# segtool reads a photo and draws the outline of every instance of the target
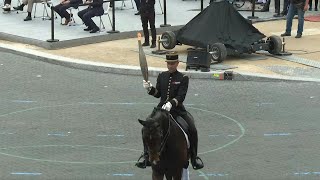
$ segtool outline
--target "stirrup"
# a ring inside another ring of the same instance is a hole
[[[191,163],[194,170],[202,169],[204,166],[202,159],[198,157],[196,157],[192,163]],[[199,163],[197,162],[199,159],[200,162]]]
[[[148,165],[148,163],[144,155],[144,153],[142,153],[142,154],[137,161],[138,162],[134,165],[140,168],[145,169]],[[141,162],[139,162],[141,158],[143,158],[145,159]]]

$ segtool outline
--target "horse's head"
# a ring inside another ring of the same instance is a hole
[[[161,160],[160,159],[161,149],[164,144],[163,140],[164,136],[163,129],[163,123],[166,122],[163,118],[168,118],[168,113],[163,110],[157,109],[155,109],[151,115],[151,116],[146,119],[146,121],[142,120],[139,119],[140,124],[144,125],[143,126],[142,133],[142,137],[144,142],[148,148],[149,154],[149,160],[154,164]]]

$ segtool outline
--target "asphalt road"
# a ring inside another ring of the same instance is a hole
[[[140,131],[142,126],[136,120],[145,118],[159,100],[148,96],[142,86],[142,77],[108,74],[73,69],[37,61],[28,58],[0,52],[0,179],[113,179],[151,179],[151,168],[142,170],[135,167],[134,163],[142,151],[142,147]],[[320,157],[319,153],[320,121],[320,87],[320,83],[284,82],[222,81],[192,79],[185,103],[188,109],[195,118],[199,133],[199,153],[205,164],[205,168],[198,171],[190,170],[190,179],[231,179],[240,180],[273,179],[320,179]],[[155,84],[155,78],[150,80]]]

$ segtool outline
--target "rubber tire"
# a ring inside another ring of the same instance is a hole
[[[227,50],[224,44],[220,43],[215,43],[210,46],[210,51],[217,51],[218,55],[216,56],[212,56],[211,59],[212,61],[216,61],[220,63],[226,59],[227,55]]]
[[[162,42],[162,46],[166,49],[172,49],[176,46],[177,42],[175,33],[171,31],[167,31],[165,32],[161,35],[161,39],[165,39],[169,40],[166,42]]]
[[[282,41],[280,37],[278,36],[273,35],[273,36],[268,37],[267,41],[269,45],[269,47],[268,51],[270,54],[274,54],[275,55],[281,53],[282,47]]]

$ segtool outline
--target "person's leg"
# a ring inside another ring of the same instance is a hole
[[[85,15],[84,13],[83,20],[87,22],[89,28],[90,26],[91,30],[90,33],[94,33],[98,31],[99,31],[99,27],[96,25],[92,19],[92,18],[97,15],[95,14],[94,10],[90,9],[92,10],[89,10]]]
[[[60,10],[63,5],[61,4],[57,4],[59,5],[53,6],[53,10],[58,14],[62,17],[60,18],[63,18],[63,14],[61,12],[61,10]]]
[[[13,9],[23,11],[24,6],[28,4],[28,0],[24,0],[21,2],[23,3],[16,7],[13,7]]]
[[[315,0],[315,11],[318,11],[318,0]]]
[[[78,15],[87,27],[87,28],[83,30],[88,31],[92,30],[91,26],[90,28],[88,22],[85,21],[83,16],[89,11],[88,7],[87,9],[82,10],[78,12]]]
[[[309,0],[309,11],[313,10],[312,9],[312,0]]]
[[[140,9],[140,4],[141,4],[140,0],[134,0],[137,8],[137,11],[141,10]]]
[[[65,4],[67,5],[63,5],[60,7],[61,17],[65,18],[66,20],[70,20],[70,15],[67,11],[67,9],[71,7],[71,5],[69,4]]]
[[[4,4],[8,4],[11,5],[11,0],[5,0],[4,3]]]
[[[271,2],[271,0],[267,0],[267,1],[261,10],[261,12],[265,12],[269,11],[269,7]]]
[[[276,15],[280,15],[280,0],[275,0],[275,11]]]
[[[184,112],[186,113],[181,113],[180,115],[187,123],[189,127],[188,131],[189,131],[190,148],[191,162],[192,165],[194,169],[200,169],[204,166],[201,160],[197,155],[198,145],[198,135],[197,130],[195,126],[194,119],[190,113],[188,112]]]
[[[143,14],[141,14],[141,19],[143,31],[144,35],[145,41],[142,45],[143,46],[148,46],[150,45],[149,42],[150,44],[149,40],[149,36],[148,23],[148,19],[147,15]]]
[[[286,28],[285,33],[289,35],[291,35],[292,22],[295,14],[295,9],[294,5],[290,3],[287,16],[286,19]]]
[[[289,0],[283,0],[283,9],[281,13],[283,16],[287,15],[288,11]]]
[[[304,17],[305,11],[304,11],[301,9],[297,9],[298,15],[298,27],[297,34],[296,38],[300,38],[302,36],[304,25]]]
[[[71,5],[69,4],[65,4],[67,5],[62,5],[59,10],[62,18],[65,18],[65,22],[61,25],[68,25],[71,20],[70,14],[67,12],[67,9],[71,7]]]
[[[149,47],[154,48],[156,47],[156,35],[155,20],[155,12],[151,13],[149,15],[149,22],[151,31],[152,41],[151,46]]]

